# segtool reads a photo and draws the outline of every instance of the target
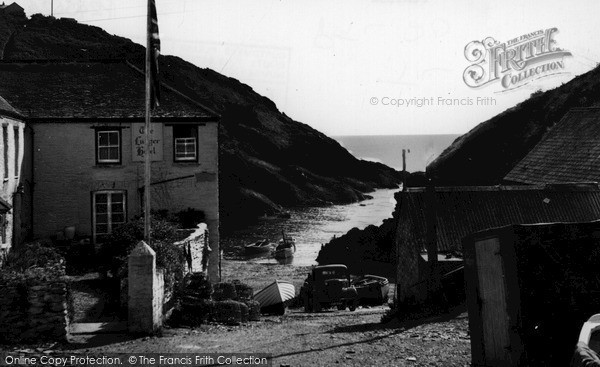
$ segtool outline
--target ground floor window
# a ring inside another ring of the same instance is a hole
[[[93,193],[93,222],[94,236],[95,240],[101,240],[103,236],[110,234],[114,228],[126,222],[126,191],[98,191]]]

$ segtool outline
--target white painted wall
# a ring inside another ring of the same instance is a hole
[[[23,121],[0,115],[0,125],[3,127],[0,130],[0,170],[1,184],[0,197],[13,206],[13,197],[16,192],[21,180],[21,167],[23,162],[24,150],[24,133],[25,125]],[[6,251],[12,246],[13,230],[13,212],[12,210],[6,215],[7,225],[7,230],[6,241],[0,244],[0,251]],[[7,156],[5,160],[4,136],[6,130],[8,145]],[[5,176],[5,164],[8,164],[8,176]],[[19,131],[17,140],[15,134],[15,127]],[[17,165],[14,164],[17,160]]]

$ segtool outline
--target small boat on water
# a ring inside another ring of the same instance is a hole
[[[285,259],[293,257],[296,250],[296,246],[295,241],[293,237],[286,236],[282,231],[283,237],[279,242],[272,254],[276,259]]]
[[[295,287],[291,282],[276,280],[263,289],[254,294],[254,299],[261,304],[261,312],[265,313],[269,313],[269,312],[281,314],[285,313],[285,307],[284,302],[288,301],[295,297]]]
[[[245,252],[246,254],[251,255],[265,253],[267,253],[271,251],[275,245],[267,240],[268,239],[264,239],[244,246]]]

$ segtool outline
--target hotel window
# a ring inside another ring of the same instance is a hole
[[[173,125],[174,149],[174,160],[177,162],[192,162],[197,161],[197,127],[194,125]]]
[[[121,164],[121,136],[120,130],[96,130],[96,160],[98,164]]]
[[[118,226],[126,222],[126,191],[99,191],[93,193],[93,220],[94,238],[97,239],[109,234]]]

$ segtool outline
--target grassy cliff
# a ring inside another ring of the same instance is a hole
[[[552,90],[532,94],[530,98],[492,118],[480,124],[459,138],[428,166],[428,172],[438,185],[492,185],[499,184],[503,178],[541,139],[545,132],[557,123],[571,108],[600,106],[600,68],[596,68]]]

